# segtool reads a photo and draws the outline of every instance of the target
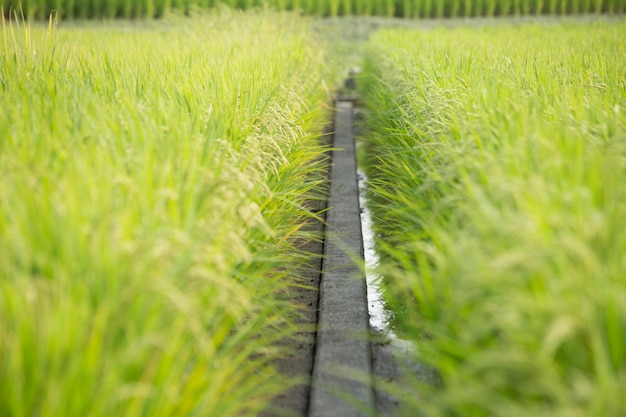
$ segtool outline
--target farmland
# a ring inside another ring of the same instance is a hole
[[[337,230],[347,223],[329,202],[357,183],[355,175],[328,183],[339,171],[328,160],[332,155],[355,156],[327,145],[328,130],[340,131],[348,143],[357,129],[374,225],[382,286],[393,329],[436,376],[426,383],[417,376],[381,383],[401,400],[399,410],[407,416],[621,416],[626,410],[621,388],[626,384],[626,238],[621,229],[626,220],[626,24],[622,16],[625,0],[334,0],[216,1],[180,0],[23,1],[1,0],[2,28],[0,35],[0,416],[304,416],[311,410],[309,398],[316,336],[325,330],[314,326],[322,308],[317,293],[333,256],[339,284],[346,266],[360,271],[358,237],[351,250],[332,229],[330,246],[316,228],[333,218]],[[355,80],[358,89],[343,96],[342,84],[351,67],[362,67]],[[371,353],[370,338],[358,335],[365,359]],[[352,328],[338,332],[340,343],[354,337]],[[343,401],[350,394],[317,386]],[[345,362],[338,373],[358,381]],[[335,300],[339,308],[348,307],[356,296]],[[358,217],[359,205],[351,202],[344,211]],[[333,98],[340,96],[342,110],[333,113]],[[296,407],[287,404],[299,389]],[[353,360],[350,349],[338,351]]]
[[[621,22],[574,25],[441,29],[428,32],[394,30],[376,33],[366,55],[362,99],[372,111],[366,119],[371,197],[388,302],[395,314],[395,328],[419,345],[420,356],[440,372],[441,386],[422,387],[422,396],[415,396],[407,415],[523,416],[532,415],[571,416],[618,416],[626,409],[620,390],[626,381],[626,283],[624,279],[626,241],[622,226],[626,220],[625,192],[626,86],[626,24]]]
[[[275,341],[293,335],[298,311],[281,296],[298,282],[292,275],[304,258],[294,245],[295,239],[309,239],[300,226],[314,215],[303,207],[306,201],[319,198],[321,144],[318,138],[326,118],[321,55],[310,46],[305,24],[285,15],[225,12],[188,20],[131,26],[126,24],[61,29],[5,22],[0,59],[0,249],[0,416],[234,416],[257,415],[270,398],[290,385],[267,363],[278,356]]]

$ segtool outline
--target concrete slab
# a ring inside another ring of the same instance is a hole
[[[316,349],[309,409],[309,417],[360,417],[370,415],[375,410],[374,397],[371,384],[372,368],[365,275],[355,260],[363,258],[363,252],[354,139],[352,131],[352,102],[347,100],[336,102],[334,149],[332,157],[331,177],[325,251],[320,291],[318,326]]]

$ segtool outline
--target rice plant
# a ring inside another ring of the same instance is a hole
[[[626,414],[626,401],[621,393],[626,380],[626,260],[626,237],[622,226],[626,221],[626,59],[626,23],[608,23],[437,30],[430,32],[388,31],[377,33],[367,55],[362,90],[368,108],[369,178],[388,302],[395,314],[395,326],[417,344],[420,358],[437,368],[442,379],[439,386],[408,385],[416,402],[407,405],[406,415],[451,416],[618,416]]]
[[[311,45],[305,23],[295,16],[266,13],[236,13],[223,10],[216,14],[158,22],[73,25],[56,29],[53,20],[47,28],[3,18],[0,36],[0,287],[0,416],[254,416],[292,382],[280,377],[269,363],[281,354],[274,341],[293,335],[298,312],[284,296],[296,276],[297,265],[308,256],[293,248],[295,239],[311,238],[299,231],[303,222],[314,215],[303,208],[305,201],[314,197],[321,179],[319,157],[324,150],[317,140],[325,116],[322,57]]]

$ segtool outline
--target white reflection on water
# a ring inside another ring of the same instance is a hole
[[[382,278],[376,271],[379,265],[380,260],[375,248],[375,239],[371,214],[366,204],[367,198],[367,176],[362,170],[358,170],[357,174],[358,180],[361,221],[364,249],[364,255],[366,270],[367,293],[370,327],[373,331],[382,333],[388,338],[390,343],[400,350],[415,352],[416,348],[413,343],[402,339],[396,334],[391,326],[392,313],[386,308],[382,291]]]
[[[358,169],[357,178],[358,176],[359,197],[361,221],[364,249],[364,255],[366,270],[368,309],[370,317],[370,326],[373,330],[385,333],[393,332],[389,325],[391,314],[385,307],[381,286],[381,276],[375,271],[379,264],[379,257],[375,249],[375,239],[374,232],[372,228],[372,221],[371,214],[366,203],[366,185],[367,179],[366,174],[362,171]]]
[[[397,335],[391,325],[392,312],[386,308],[382,291],[382,277],[376,271],[379,265],[380,259],[375,249],[375,238],[371,213],[367,206],[367,176],[360,168],[357,173],[359,190],[359,199],[366,271],[367,295],[370,327],[372,331],[380,333],[386,337],[389,349],[397,356],[403,357],[402,361],[407,368],[415,369],[416,374],[425,374],[423,366],[411,358],[415,358],[418,352],[416,344]]]

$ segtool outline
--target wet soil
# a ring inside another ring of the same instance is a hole
[[[272,409],[261,414],[261,417],[283,416],[288,417],[303,417],[307,416],[310,391],[310,380],[313,367],[313,359],[315,351],[315,342],[321,266],[323,247],[323,242],[319,241],[300,242],[299,248],[312,254],[312,258],[302,269],[298,274],[297,283],[303,285],[299,287],[293,287],[289,296],[302,312],[297,321],[300,331],[292,338],[282,342],[289,352],[288,356],[281,358],[275,365],[279,373],[289,379],[298,379],[299,383],[274,399],[272,403]],[[307,231],[323,234],[323,225],[318,221],[311,221],[306,227]]]
[[[317,215],[320,220],[310,219],[301,229],[309,235],[309,239],[301,239],[294,243],[299,250],[310,255],[308,261],[302,264],[293,278],[294,282],[287,297],[301,313],[295,321],[300,330],[294,337],[282,341],[280,346],[290,353],[276,361],[274,365],[279,373],[284,377],[290,380],[297,380],[298,383],[274,399],[267,410],[260,414],[259,417],[306,417],[308,413],[311,381],[315,351],[316,330],[318,318],[319,291],[324,250],[325,214],[327,206],[327,199],[313,199],[306,202],[306,208]],[[320,141],[330,147],[332,140],[332,127],[330,123]],[[323,157],[326,167],[325,176],[328,180],[330,165],[330,151]],[[328,182],[318,193],[323,196],[328,196]]]

